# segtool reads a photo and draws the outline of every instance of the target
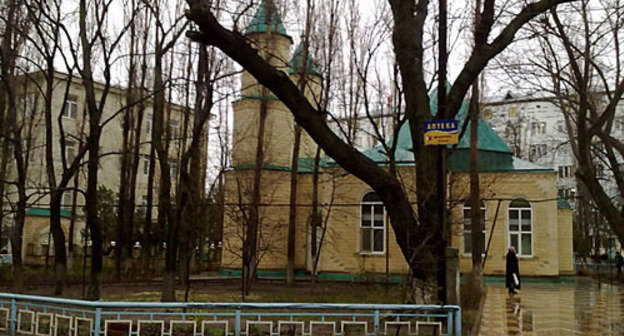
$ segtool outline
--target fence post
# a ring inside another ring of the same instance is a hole
[[[461,332],[461,310],[459,307],[456,311],[455,316],[455,334],[456,336],[460,336],[462,335]]]
[[[235,313],[235,336],[240,336],[241,334],[241,313],[240,309],[237,309]]]
[[[375,310],[374,313],[374,335],[377,336],[380,334],[380,314],[379,310]]]
[[[101,316],[101,307],[100,309],[99,307],[95,309],[95,313],[94,330],[94,336],[99,336],[100,334]]]
[[[11,335],[15,335],[16,329],[17,306],[15,299],[11,299],[11,303],[10,322],[10,331]]]

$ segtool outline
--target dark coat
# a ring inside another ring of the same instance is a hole
[[[506,288],[520,288],[520,284],[516,286],[514,282],[513,275],[515,272],[520,282],[520,276],[518,263],[518,259],[515,253],[510,251],[506,257]]]

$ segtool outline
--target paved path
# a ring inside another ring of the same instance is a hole
[[[519,295],[509,296],[502,283],[489,285],[484,309],[480,335],[485,336],[520,335],[606,335],[611,336],[624,335],[624,287],[601,284],[599,289],[597,283],[582,279],[570,284],[523,284],[522,290]]]

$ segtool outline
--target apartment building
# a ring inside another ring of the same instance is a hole
[[[49,197],[45,194],[48,187],[45,157],[45,124],[43,110],[43,97],[39,88],[45,87],[43,73],[34,73],[20,78],[18,88],[18,120],[23,125],[22,138],[28,151],[27,186],[29,197],[26,222],[24,230],[24,256],[37,258],[53,251],[49,247],[51,243],[49,228]],[[88,121],[83,84],[79,78],[70,78],[65,74],[56,72],[52,105],[53,145],[55,170],[58,180],[63,172],[63,165],[67,165],[78,155],[78,151],[88,134]],[[126,107],[127,89],[112,86],[106,98],[101,121],[103,126],[100,144],[100,157],[99,184],[117,194],[120,186],[121,155],[123,143],[123,112]],[[189,143],[193,116],[192,109],[169,102],[165,108],[165,124],[164,137],[169,149],[170,171],[173,193],[177,185],[180,156]],[[72,235],[74,244],[84,245],[84,223],[82,210],[85,203],[82,191],[86,185],[86,154],[82,161],[83,165],[67,187],[73,190],[64,193],[62,201],[62,224],[67,236]],[[139,207],[147,205],[148,179],[152,130],[152,106],[150,100],[145,100],[140,137],[140,158],[136,188],[136,203]],[[6,191],[6,199],[10,200],[5,206],[5,226],[10,227],[13,220],[10,209],[15,200],[15,187],[9,184]],[[16,176],[16,167],[10,157],[8,163],[8,181]],[[159,170],[156,164],[153,195],[157,195],[159,176]],[[96,83],[96,95],[99,103],[105,86],[100,83]],[[60,137],[65,138],[65,160],[61,152]],[[208,139],[206,131],[202,145],[204,154]],[[132,112],[138,117],[138,109],[135,105]]]
[[[510,93],[504,99],[494,100],[485,104],[482,113],[483,117],[501,136],[514,151],[517,156],[538,164],[554,169],[558,172],[558,179],[557,183],[560,197],[565,198],[574,204],[578,189],[574,175],[577,164],[570,143],[563,113],[548,97],[535,98],[531,97],[514,98]],[[600,163],[596,163],[596,170],[606,189],[615,196],[618,191],[610,176],[611,172]],[[624,103],[618,105],[616,112],[616,120],[612,135],[617,138],[624,139]]]

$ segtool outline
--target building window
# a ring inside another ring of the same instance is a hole
[[[146,123],[146,132],[147,134],[151,134],[153,127],[153,115],[151,114],[147,114],[145,121]]]
[[[557,130],[560,132],[564,132],[565,130],[565,126],[563,121],[558,121],[557,124]]]
[[[470,205],[464,203],[463,210],[463,223],[464,227],[463,230],[464,254],[472,254],[472,240],[471,209]],[[483,229],[482,236],[484,252],[487,247],[486,244],[486,225],[485,227],[486,209],[485,204],[481,201],[481,221]]]
[[[532,134],[534,135],[537,134],[545,134],[546,132],[546,122],[532,122],[531,125]]]
[[[482,112],[483,118],[484,120],[488,120],[492,119],[492,116],[493,114],[491,109],[486,109]]]
[[[71,119],[75,119],[77,118],[78,110],[78,97],[75,95],[68,95],[65,104],[62,115],[63,117]]]
[[[70,190],[63,192],[62,203],[62,208],[65,209],[71,209],[73,201],[73,192]]]
[[[516,199],[510,202],[508,213],[509,212],[508,218],[509,224],[508,230],[509,234],[509,246],[513,246],[520,256],[533,256],[532,247],[533,242],[532,239],[532,212],[530,203],[524,199]]]
[[[559,178],[569,178],[573,176],[573,171],[572,166],[559,166],[558,169],[559,174]]]
[[[564,199],[573,201],[575,198],[575,189],[573,188],[562,188],[558,189],[558,197]]]
[[[518,108],[514,106],[508,108],[508,114],[510,118],[517,118],[518,116]]]
[[[547,145],[545,144],[538,144],[534,145],[530,145],[530,149],[529,147],[530,153],[530,158],[538,158],[543,156],[546,155],[547,151]]]
[[[67,161],[70,163],[76,158],[77,153],[76,142],[70,140],[66,140],[65,143],[65,152]]]
[[[369,192],[362,198],[361,207],[360,234],[360,253],[383,253],[385,249],[385,210],[383,204],[377,194],[373,192]]]
[[[171,179],[176,179],[178,174],[178,164],[176,160],[169,160],[170,176]]]
[[[22,113],[23,120],[24,119],[26,119],[33,115],[35,111],[35,94],[33,93],[29,93],[21,95],[18,98],[18,108]]]
[[[594,164],[594,169],[596,178],[604,178],[605,176],[605,170],[603,165],[599,163],[598,164]]]
[[[142,212],[147,212],[148,201],[148,197],[147,195],[143,195],[141,201],[141,206],[140,210],[144,211]]]
[[[150,162],[149,158],[144,158],[142,159],[143,163],[143,167],[142,169],[143,175],[148,175],[150,166]]]
[[[169,124],[170,138],[171,140],[175,140],[179,139],[180,135],[180,126],[178,121],[174,120],[170,120]]]

